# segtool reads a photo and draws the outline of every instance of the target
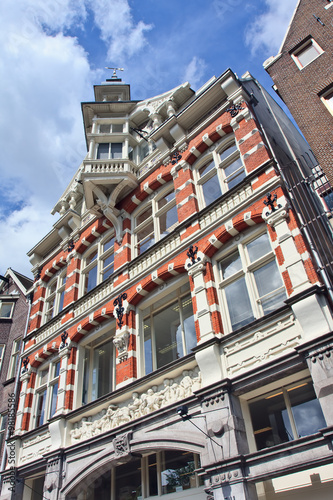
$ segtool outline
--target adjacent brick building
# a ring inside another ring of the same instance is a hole
[[[311,147],[330,184],[321,182],[320,189],[321,194],[329,209],[333,211],[333,193],[331,187],[333,183],[333,39],[333,2],[326,0],[299,0],[279,53],[274,57],[269,58],[264,64],[266,70],[274,81],[274,88],[289,108],[298,125]]]
[[[249,73],[240,79],[229,69],[194,93],[188,82],[158,96],[141,101],[130,100],[130,86],[115,78],[95,87],[95,101],[82,104],[88,153],[53,211],[61,215],[49,233],[29,253],[35,278],[33,299],[25,348],[15,433],[8,446],[15,451],[16,465],[13,489],[13,471],[8,468],[3,477],[2,499],[76,500],[165,498],[274,500],[283,488],[298,500],[306,494],[328,499],[333,480],[328,464],[332,461],[332,354],[331,277],[323,262],[323,250],[331,251],[332,241],[327,219],[317,216],[318,198],[311,184],[305,184],[306,194],[291,187],[293,177],[307,168],[294,160],[308,153],[308,146],[277,105]],[[314,239],[314,229],[323,236]]]

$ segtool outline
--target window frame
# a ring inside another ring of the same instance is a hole
[[[99,122],[98,125],[98,134],[103,134],[108,135],[112,134],[114,135],[119,134],[123,134],[124,132],[124,122]],[[109,127],[109,131],[103,132],[101,132],[101,127],[104,127],[107,126]],[[113,130],[118,126],[122,126],[122,130]]]
[[[7,380],[14,378],[17,372],[18,367],[20,359],[20,354],[22,338],[20,337],[18,338],[13,340],[8,368],[7,375]]]
[[[116,160],[123,159],[124,157],[124,142],[101,142],[96,144],[96,150],[95,159],[98,160],[102,161],[111,160]],[[101,145],[105,145],[107,144],[108,146],[108,154],[107,158],[102,157],[99,157],[99,149]],[[118,152],[112,153],[112,146],[114,145],[121,145],[121,153]],[[116,156],[119,155],[120,153],[120,156]]]
[[[6,411],[0,414],[0,454],[6,438],[6,434],[8,422],[8,411]]]
[[[311,37],[304,40],[301,45],[296,48],[291,52],[291,56],[293,60],[299,69],[302,70],[308,66],[315,60],[324,52],[323,50],[317,42]],[[305,64],[304,64],[300,61],[299,56],[300,54],[306,52],[304,51],[310,47],[310,46],[314,47],[317,52],[317,55],[310,60],[310,61]]]
[[[240,183],[247,175],[244,163],[235,136],[232,134],[225,138],[211,151],[198,160],[194,166],[194,174],[200,210],[211,204],[214,200],[209,203],[206,203],[203,186],[208,182],[216,175],[219,184],[220,194],[215,198],[217,199],[221,196]],[[226,169],[238,161],[239,159],[242,165],[228,175],[226,175]],[[243,172],[244,176],[234,186],[228,187],[228,181],[230,182]],[[215,164],[206,173],[200,174],[200,170],[205,166],[212,163]],[[228,154],[225,158],[221,159],[221,155],[235,145],[235,149]]]
[[[15,305],[15,302],[11,300],[11,301],[4,300],[0,300],[0,319],[12,319]],[[2,308],[4,305],[8,305],[11,304],[11,308],[10,312],[8,316],[2,316]]]
[[[65,268],[60,270],[47,284],[46,296],[44,304],[43,315],[43,323],[46,323],[54,318],[63,310],[64,306],[64,299],[66,286],[67,274],[67,268]],[[54,290],[51,289],[55,286]],[[49,307],[51,303],[53,305]]]
[[[3,362],[5,356],[6,344],[0,344],[0,373],[1,375],[1,371]]]
[[[114,264],[115,244],[116,240],[114,228],[112,228],[101,235],[94,243],[89,246],[82,256],[81,262],[80,279],[80,297],[88,293],[98,285],[110,277],[114,271]],[[90,271],[96,267],[96,283],[88,290],[86,290],[85,280]],[[90,262],[86,263],[89,258],[96,250],[96,257]],[[108,248],[104,249],[104,247],[108,242],[113,240],[113,244]],[[110,263],[105,266],[103,264],[108,258],[113,257]],[[108,273],[105,279],[102,279],[106,271]],[[110,268],[112,270],[109,274]]]
[[[133,237],[132,236],[134,255],[137,256],[141,255],[157,242],[172,233],[172,232],[179,224],[177,207],[173,182],[170,182],[151,195],[148,200],[137,208],[133,213],[132,217]],[[165,234],[161,229],[161,220],[164,215],[174,209],[176,209],[177,221],[170,226]],[[153,235],[153,242],[140,253],[140,245],[149,235]],[[139,233],[149,226],[152,224],[152,231],[138,242],[138,237]],[[138,224],[137,219],[151,206],[151,215],[143,221]],[[171,194],[173,195],[172,199],[166,202],[165,206],[159,207],[159,202],[164,198],[165,198]]]
[[[321,93],[320,98],[323,103],[331,115],[333,115],[333,86],[331,86],[330,89],[329,89],[322,94]]]
[[[56,414],[59,391],[59,386],[61,370],[61,357],[56,357],[46,365],[44,364],[39,367],[36,379],[36,385],[34,391],[34,409],[32,423],[32,429],[39,427],[43,425]],[[40,420],[40,414],[38,414],[41,395],[45,398],[42,402],[42,408],[43,420],[41,424]],[[56,385],[57,387],[55,405],[54,412],[53,409],[53,392]],[[43,374],[46,378],[45,382],[42,381]],[[59,363],[59,371],[57,374],[57,366]]]
[[[214,260],[214,272],[217,277],[222,320],[226,333],[230,333],[244,326],[246,326],[265,315],[264,307],[262,305],[262,299],[283,291],[285,292],[285,299],[287,299],[286,289],[271,241],[268,233],[265,227],[260,227],[245,231],[238,235],[226,244],[221,251],[216,256]],[[236,327],[232,325],[227,298],[225,290],[227,286],[240,280],[244,276],[245,283],[253,318],[244,324]],[[262,268],[274,261],[281,281],[281,286],[263,295],[260,295],[254,273]],[[247,246],[251,243],[265,234],[267,235],[268,243],[270,247],[269,251],[253,260],[249,257]],[[221,264],[229,257],[236,253],[237,251],[240,258],[241,268],[225,278],[223,278]]]

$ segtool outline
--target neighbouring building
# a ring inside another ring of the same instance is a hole
[[[320,166],[314,170],[314,174],[318,176],[318,190],[328,209],[333,210],[333,146],[333,2],[328,0],[299,0],[292,19],[279,52],[276,56],[265,60],[264,67],[274,81],[274,88],[288,107],[318,160]]]
[[[332,266],[332,234],[327,218],[318,214],[320,202],[313,182],[297,187],[292,182],[311,168],[299,160],[308,153],[308,145],[275,102],[248,72],[240,79],[229,69],[194,92],[187,83],[147,100],[131,100],[129,86],[116,77],[94,87],[95,101],[81,104],[88,153],[53,211],[61,215],[49,233],[28,253],[35,277],[33,301],[25,344],[15,434],[8,442],[17,466],[4,472],[1,499],[118,500],[157,498],[255,500],[331,498],[333,485],[332,460],[333,413]]]
[[[27,296],[28,290],[32,287],[33,281],[19,273],[9,268],[6,272],[4,276],[0,276],[0,455],[1,471],[5,469],[7,457],[5,441],[11,430],[14,431],[17,400],[17,388],[19,381],[20,356],[22,349],[22,341],[27,328],[30,306]]]

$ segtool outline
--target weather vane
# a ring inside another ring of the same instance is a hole
[[[113,73],[112,78],[117,78],[116,70],[117,71],[124,71],[124,69],[122,68],[109,67],[105,67],[105,69],[113,70]]]

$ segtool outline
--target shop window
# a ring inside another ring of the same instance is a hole
[[[10,360],[9,363],[8,371],[7,375],[7,379],[12,379],[10,378],[16,377],[15,376],[17,372],[19,362],[20,354],[21,339],[17,339],[13,341]]]
[[[112,229],[97,243],[88,249],[83,256],[82,263],[82,294],[86,294],[100,283],[107,279],[114,271],[114,245],[115,241],[114,230]]]
[[[276,390],[261,397],[249,403],[249,407],[254,435],[256,444],[258,450],[296,439],[316,433],[320,429],[326,427],[325,420],[321,410],[320,404],[316,397],[311,381],[302,381],[292,385]]]
[[[201,207],[207,206],[229,190],[241,182],[246,175],[244,166],[238,149],[234,141],[229,141],[226,145],[224,140],[224,145],[209,155],[204,163],[201,161],[196,170],[196,175],[199,194],[199,198]]]
[[[114,390],[115,372],[115,348],[113,343],[114,331],[111,333],[109,332],[96,340],[85,346],[84,357],[83,382],[82,404],[85,404],[113,391]]]
[[[141,208],[135,217],[135,227],[134,234],[136,255],[139,255],[152,246],[155,242],[160,240],[172,232],[178,226],[178,219],[174,188],[172,187],[174,186],[164,189],[162,193],[157,193],[152,200],[147,203],[143,208]]]
[[[266,314],[267,314],[284,305],[284,301],[287,297],[270,242],[267,232],[244,242],[232,242],[230,250],[219,262],[220,281],[220,287],[223,305],[223,320],[229,331],[235,330]]]
[[[189,289],[189,285],[187,284],[172,292],[169,293],[168,296],[154,302],[153,304],[142,311],[142,320],[143,343],[145,374],[147,374],[190,353],[192,348],[197,345],[191,295]]]
[[[62,271],[48,283],[46,294],[46,297],[44,309],[45,310],[44,317],[44,322],[50,321],[54,317],[60,312],[62,311],[64,305],[64,301],[66,278],[66,269]]]
[[[0,318],[11,318],[13,313],[14,307],[14,302],[0,301]]]
[[[323,53],[323,51],[316,41],[311,38],[304,43],[297,49],[291,54],[292,57],[299,69],[302,69],[312,62]]]
[[[60,360],[58,360],[41,369],[38,372],[35,393],[35,427],[38,427],[44,424],[49,419],[53,417],[56,412],[57,406],[57,401],[59,385],[60,365]]]
[[[100,143],[102,144],[98,144],[97,153],[97,159],[120,159],[123,157],[122,152],[122,143]]]

